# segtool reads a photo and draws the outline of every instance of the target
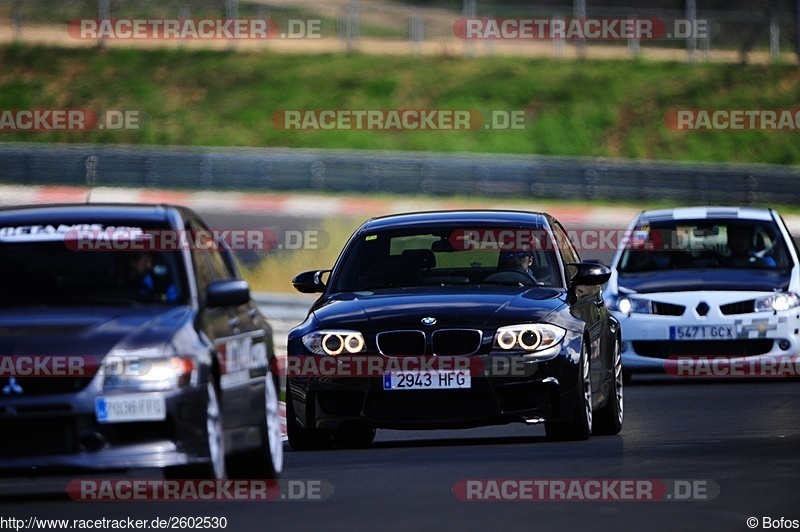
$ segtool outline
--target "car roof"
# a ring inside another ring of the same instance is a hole
[[[717,207],[702,206],[698,207],[680,207],[668,209],[660,209],[644,211],[639,214],[636,221],[669,221],[673,220],[734,219],[769,221],[773,220],[773,212],[771,209],[745,206]]]
[[[167,222],[170,217],[170,212],[181,211],[184,216],[192,211],[183,207],[163,204],[125,204],[103,203],[86,203],[84,204],[57,204],[22,206],[0,208],[0,225],[18,224],[73,223],[89,223],[114,222],[122,219],[128,222]]]
[[[431,211],[395,214],[372,218],[366,221],[362,227],[363,230],[378,230],[430,225],[444,225],[471,224],[492,226],[497,225],[514,225],[546,227],[552,223],[553,217],[545,213],[538,212],[507,210],[452,210],[448,211]]]

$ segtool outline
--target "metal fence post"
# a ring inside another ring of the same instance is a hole
[[[265,5],[260,4],[257,9],[257,18],[264,21],[269,21],[271,15],[271,11],[269,7]],[[268,44],[269,39],[274,37],[268,33],[266,38],[262,44],[265,46]],[[268,32],[271,27],[268,22]]]
[[[777,17],[775,11],[771,9],[770,14],[770,24],[769,28],[770,42],[770,57],[772,61],[777,61],[780,56],[780,30]]]
[[[495,47],[497,40],[493,37],[491,38],[481,40],[482,44],[483,54],[488,56],[494,55],[495,51]],[[485,16],[492,18],[492,13],[486,13]]]
[[[226,19],[238,19],[238,0],[225,0]],[[229,42],[229,49],[235,49],[237,45],[236,39],[232,38]]]
[[[98,18],[102,20],[111,18],[110,13],[110,0],[98,0]],[[107,36],[104,35],[101,39],[99,45],[101,49],[106,49],[108,45]]]
[[[800,0],[796,0],[795,9],[795,44],[796,54],[800,61]]]
[[[466,19],[477,17],[477,0],[463,0],[462,17]],[[470,58],[475,56],[475,43],[469,38],[465,40],[465,55]]]
[[[13,37],[14,41],[18,41],[22,39],[23,25],[23,19],[22,0],[15,0],[12,6],[12,11],[11,15],[13,31]]]
[[[410,17],[409,22],[409,27],[410,39],[412,47],[412,51],[417,55],[421,54],[424,37],[424,22],[423,18],[418,11],[415,10]]]
[[[696,64],[696,39],[695,32],[697,15],[696,8],[696,0],[686,0],[686,18],[690,25],[690,36],[687,38],[686,43],[687,52],[689,60],[692,64]]]
[[[550,36],[552,43],[554,56],[558,58],[563,58],[565,54],[565,39],[561,37],[557,38],[552,38],[552,30]],[[551,20],[550,27],[553,28],[553,21],[563,19],[564,17],[563,13],[555,12]]]
[[[344,41],[347,54],[354,52],[356,48],[356,44],[360,36],[360,0],[347,0],[345,6],[338,16],[338,30],[340,41]]]
[[[191,18],[191,13],[189,4],[179,7],[178,16],[179,19],[186,20]],[[183,48],[184,44],[182,39],[179,39],[178,44],[179,48]]]
[[[633,36],[628,39],[628,48],[631,53],[634,57],[638,57],[641,53],[640,46],[640,37],[638,31],[633,34]],[[637,19],[637,15],[633,14],[628,17],[631,21]]]
[[[587,15],[586,12],[587,7],[586,0],[574,0],[574,12],[573,17],[579,19],[585,19]],[[587,44],[584,38],[579,38],[576,42],[577,45],[579,58],[585,59],[587,51],[586,48]]]

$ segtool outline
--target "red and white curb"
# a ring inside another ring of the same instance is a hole
[[[137,188],[96,187],[89,191],[82,187],[0,185],[0,206],[11,206],[68,203],[126,203],[135,204],[162,203],[186,206],[202,213],[252,215],[265,215],[322,219],[348,217],[363,219],[368,217],[407,212],[448,210],[470,208],[531,210],[549,212],[566,227],[625,229],[642,208],[608,205],[602,206],[574,205],[535,201],[510,203],[489,198],[479,199],[441,199],[420,197],[387,199],[371,197],[322,195],[301,193],[199,192]],[[800,235],[800,214],[782,216],[793,235]]]
[[[583,205],[567,205],[554,203],[518,202],[511,204],[498,199],[441,199],[420,197],[387,199],[370,197],[325,195],[300,193],[202,192],[129,188],[96,187],[90,191],[80,187],[28,186],[0,186],[0,206],[10,206],[63,203],[127,203],[136,204],[161,203],[183,205],[202,213],[265,214],[276,216],[316,218],[347,217],[362,218],[404,212],[449,210],[466,208],[515,209],[549,212],[566,226],[575,225],[624,229],[640,209],[615,206],[590,207]]]

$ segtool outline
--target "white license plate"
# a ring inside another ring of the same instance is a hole
[[[718,340],[735,339],[734,326],[730,325],[699,325],[695,326],[669,326],[669,336],[670,340]]]
[[[159,395],[133,395],[128,395],[109,397],[98,397],[95,401],[95,410],[97,421],[101,423],[117,423],[147,421],[162,421],[166,419],[166,406],[165,399]]]
[[[458,370],[456,371],[420,371],[398,372],[387,372],[384,374],[383,385],[384,390],[417,390],[440,389],[466,389],[471,387],[471,376],[468,370]]]

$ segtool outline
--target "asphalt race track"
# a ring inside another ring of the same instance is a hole
[[[800,401],[797,382],[676,382],[667,377],[643,380],[626,390],[626,418],[623,433],[614,437],[595,437],[587,442],[547,443],[541,427],[516,425],[460,431],[382,432],[371,448],[285,453],[285,479],[328,481],[334,493],[325,501],[213,502],[78,502],[44,493],[0,502],[0,516],[70,519],[149,519],[171,516],[226,516],[229,530],[356,530],[360,529],[413,530],[478,529],[554,530],[639,530],[746,530],[747,517],[800,519],[796,487],[800,461]],[[640,479],[701,481],[706,488],[718,487],[719,492],[713,500],[569,501],[462,501],[455,498],[452,487],[461,479]]]
[[[552,443],[545,440],[543,427],[518,424],[461,431],[379,431],[376,441],[369,449],[337,449],[328,451],[294,452],[286,447],[284,480],[322,481],[334,491],[326,500],[224,501],[168,501],[78,502],[65,497],[62,485],[71,478],[0,479],[0,518],[81,519],[146,519],[174,517],[226,517],[228,530],[399,530],[641,530],[748,530],[747,518],[755,517],[761,530],[764,518],[800,521],[800,496],[797,489],[800,467],[800,379],[702,379],[680,380],[667,376],[640,376],[625,390],[625,424],[620,436],[595,437],[586,442]],[[548,486],[570,479],[621,481],[651,481],[650,486],[692,486],[687,490],[671,492],[672,498],[655,489],[655,500],[648,500],[646,493],[631,500],[590,500],[585,496],[569,500],[464,501],[455,496],[464,491],[453,488],[475,479],[544,481]],[[258,227],[275,226],[302,228],[315,221],[265,219],[257,220]],[[247,221],[205,215],[213,227],[239,227]],[[153,478],[154,472],[143,472],[138,477]],[[285,327],[276,328],[276,333],[285,334]]]

